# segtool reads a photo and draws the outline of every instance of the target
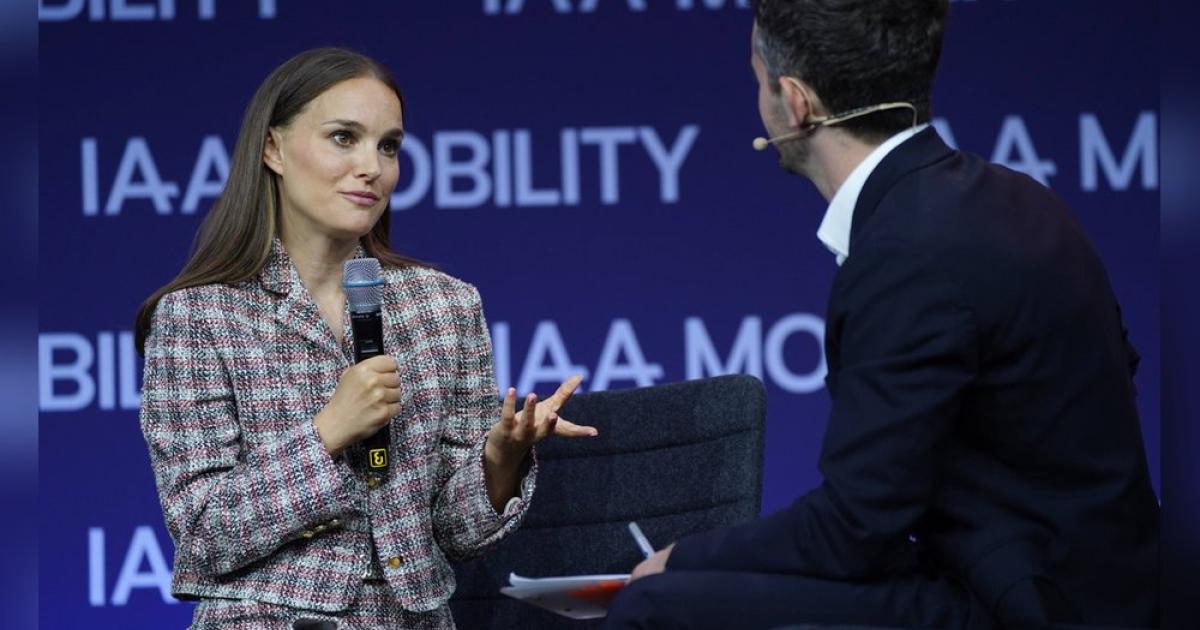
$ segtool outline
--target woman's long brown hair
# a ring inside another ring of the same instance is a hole
[[[135,327],[136,348],[143,354],[153,314],[161,298],[171,292],[190,287],[219,283],[231,284],[245,281],[258,275],[267,261],[277,229],[279,194],[276,176],[263,162],[263,152],[269,128],[287,126],[307,104],[332,86],[348,79],[364,77],[375,78],[391,88],[400,100],[403,115],[407,112],[400,89],[388,69],[375,60],[350,50],[339,48],[317,48],[300,53],[276,68],[257,90],[246,110],[232,157],[229,175],[222,193],[204,219],[197,233],[190,258],[176,278],[150,296],[138,310]],[[420,262],[391,251],[389,243],[389,212],[385,211],[362,242],[367,253],[386,267],[421,266]]]

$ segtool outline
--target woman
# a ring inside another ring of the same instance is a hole
[[[224,192],[204,220],[191,258],[177,278],[148,299],[138,314],[137,340],[146,360],[141,425],[149,446],[165,518],[176,547],[173,592],[180,598],[199,599],[192,628],[290,628],[297,618],[334,619],[341,628],[453,628],[446,601],[455,586],[449,560],[479,554],[519,526],[534,489],[533,443],[551,434],[572,437],[594,435],[596,430],[571,424],[555,415],[580,382],[572,377],[543,403],[531,394],[518,417],[514,389],[497,403],[489,339],[476,288],[393,253],[388,246],[388,201],[398,179],[397,151],[403,136],[401,91],[380,63],[345,49],[318,49],[301,53],[276,69],[259,88],[246,112]],[[371,256],[383,264],[384,355],[352,365],[353,342],[341,279],[346,259]],[[382,481],[367,476],[360,441],[389,425],[391,469]]]

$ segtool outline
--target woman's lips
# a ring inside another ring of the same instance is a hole
[[[354,203],[361,206],[372,206],[376,204],[379,198],[370,193],[342,192],[341,194],[352,201]]]

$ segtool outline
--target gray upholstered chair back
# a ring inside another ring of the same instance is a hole
[[[458,588],[450,604],[459,629],[585,629],[600,624],[562,618],[499,594],[510,571],[530,577],[582,574],[627,573],[642,557],[625,525],[635,519],[656,548],[689,534],[757,518],[760,508],[766,394],[760,381],[750,376],[733,375],[637,389],[579,394],[560,413],[568,420],[598,427],[599,438],[571,440],[553,439],[538,446],[539,475],[533,503],[522,528],[486,556],[457,566]]]

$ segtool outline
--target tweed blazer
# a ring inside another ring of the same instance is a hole
[[[351,447],[335,460],[327,454],[312,422],[336,389],[341,373],[352,364],[352,330],[347,317],[340,347],[277,238],[261,275],[244,283],[188,288],[165,295],[156,308],[146,346],[141,426],[148,444],[166,524],[175,545],[173,593],[182,600],[211,597],[254,600],[327,613],[345,610],[357,595],[370,562],[377,560],[397,601],[408,611],[430,611],[444,605],[455,587],[449,562],[481,553],[518,527],[533,495],[536,462],[523,480],[520,499],[499,515],[491,505],[484,485],[483,450],[487,429],[500,417],[490,342],[477,290],[471,285],[426,268],[386,269],[382,306],[385,349],[396,358],[402,381],[402,413],[391,420],[391,470],[385,482],[368,487],[360,448]],[[371,538],[378,553],[371,559]]]

